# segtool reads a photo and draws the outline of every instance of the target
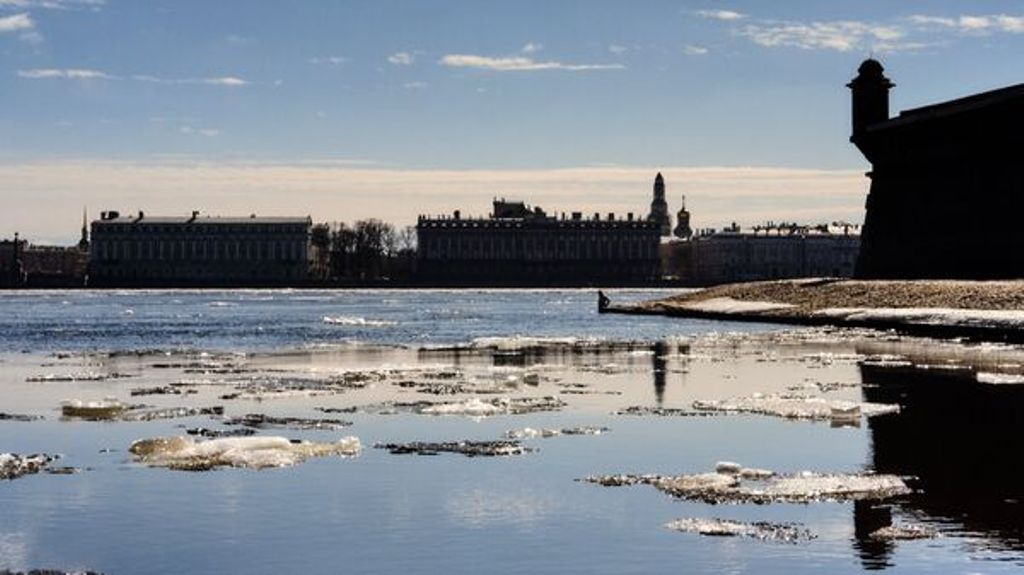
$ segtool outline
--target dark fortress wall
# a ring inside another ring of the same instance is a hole
[[[1024,86],[1017,86],[906,112],[897,117],[868,124],[850,138],[872,164],[870,191],[856,276],[863,278],[929,278],[996,279],[1024,277],[1024,126]]]

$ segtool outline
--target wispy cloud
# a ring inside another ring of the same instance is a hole
[[[22,13],[0,18],[0,33],[31,30],[35,25],[31,17],[28,13]]]
[[[116,79],[116,77],[98,70],[88,69],[28,69],[16,71],[19,77],[31,79],[78,79],[82,80],[97,79],[107,80]]]
[[[998,32],[1019,34],[1024,32],[1024,16],[1014,16],[1003,14],[995,15],[962,15],[955,17],[944,16],[914,15],[909,17],[909,22],[922,27],[931,28],[948,29],[967,34],[987,34]]]
[[[688,44],[684,46],[683,51],[686,55],[695,56],[705,55],[709,52],[708,48],[701,46]]]
[[[387,61],[393,65],[408,66],[413,64],[415,59],[414,55],[408,52],[399,52],[388,56]]]
[[[0,9],[10,8],[21,9],[42,9],[65,10],[85,9],[86,10],[98,10],[106,5],[106,0],[0,0]]]
[[[740,35],[750,38],[754,43],[766,47],[794,47],[809,50],[829,49],[844,52],[861,49],[878,42],[895,42],[905,35],[899,28],[856,21],[800,22],[766,22],[748,25],[739,30]]]
[[[608,48],[609,52],[618,56],[625,54],[628,50],[630,49],[626,46],[615,44],[611,44]]]
[[[696,15],[707,18],[725,21],[734,21],[744,19],[748,15],[735,11],[718,9],[720,10],[700,10],[696,11]]]
[[[342,56],[330,55],[332,56],[323,56],[313,57],[308,60],[310,64],[337,66],[349,62],[350,58]]]
[[[71,68],[60,69],[52,68],[44,68],[42,69],[26,69],[17,71],[17,76],[28,79],[59,79],[82,80],[122,80],[122,77],[99,70]],[[198,78],[164,78],[151,75],[137,74],[129,77],[130,80],[140,82],[170,85],[203,85],[233,87],[237,87],[249,85],[249,81],[237,76],[229,76]]]
[[[575,71],[610,70],[623,69],[625,65],[619,64],[571,64],[554,61],[537,61],[532,58],[523,56],[500,57],[460,54],[450,54],[445,56],[438,62],[444,66],[462,68],[470,68],[504,72],[552,70]]]
[[[537,52],[543,49],[543,44],[531,42],[529,42],[522,47],[521,52],[528,54],[532,54]]]
[[[233,87],[237,87],[249,85],[249,81],[243,78],[236,76],[207,77],[203,78],[165,78],[145,74],[141,75],[133,75],[130,79],[141,82],[171,85],[203,85]]]
[[[429,85],[425,82],[421,81],[411,81],[413,82],[408,82],[403,85],[407,89],[422,89],[427,87]]]
[[[218,129],[208,128],[196,128],[190,125],[182,125],[178,130],[180,133],[188,135],[198,135],[208,137],[217,137],[222,132]]]

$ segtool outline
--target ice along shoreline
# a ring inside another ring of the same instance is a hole
[[[820,278],[812,279],[768,281],[721,285],[694,292],[631,304],[612,304],[603,311],[609,313],[670,316],[703,319],[775,323],[789,325],[830,326],[895,330],[905,334],[941,338],[966,338],[975,340],[1024,343],[1024,280],[995,281],[929,280],[900,281],[880,280],[852,280]]]

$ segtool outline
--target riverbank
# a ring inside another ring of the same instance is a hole
[[[1024,342],[1024,280],[986,282],[949,280],[881,281],[826,279],[804,279],[730,284],[661,299],[625,305],[612,305],[605,311],[612,313],[673,316],[693,318],[806,325],[829,325],[881,329],[894,329],[904,333],[937,337],[964,337],[982,340]]]

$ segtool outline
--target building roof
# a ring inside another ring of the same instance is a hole
[[[949,117],[1016,100],[1024,101],[1024,84],[1015,85],[972,95],[944,102],[901,111],[899,116],[868,126],[867,131],[876,131],[893,127],[909,125],[923,121]]]
[[[174,216],[144,216],[140,218],[137,213],[109,219],[94,220],[93,223],[106,224],[157,224],[166,225],[171,224],[186,225],[213,225],[236,224],[310,224],[312,219],[308,216],[302,217],[232,217],[204,216],[198,217],[182,216],[178,217]]]

